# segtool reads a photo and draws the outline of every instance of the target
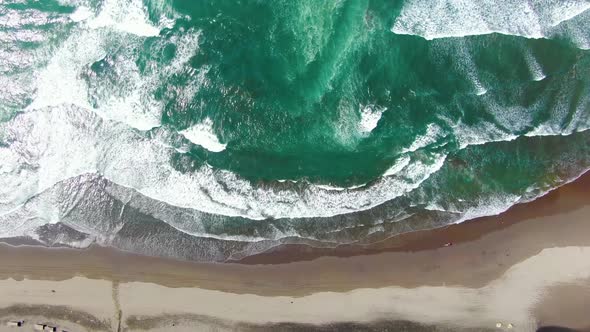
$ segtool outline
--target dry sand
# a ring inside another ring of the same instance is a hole
[[[2,246],[0,251],[0,317],[3,321],[23,317],[27,322],[46,321],[68,327],[70,331],[98,330],[211,331],[306,331],[315,329],[323,331],[455,331],[459,330],[482,331],[535,331],[540,325],[559,325],[582,329],[590,327],[590,176],[586,175],[578,181],[562,188],[537,201],[515,207],[502,215],[437,230],[408,234],[370,248],[360,248],[355,256],[350,248],[320,254],[312,249],[291,248],[277,250],[252,259],[250,263],[278,262],[280,257],[293,263],[256,265],[234,264],[198,264],[134,255],[105,248],[92,248],[86,251]],[[450,247],[441,247],[446,242],[456,243]]]

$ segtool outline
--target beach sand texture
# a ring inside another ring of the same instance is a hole
[[[25,319],[28,329],[35,322],[45,322],[64,327],[71,331],[180,331],[211,330],[219,331],[312,330],[406,330],[411,331],[496,330],[535,331],[539,326],[560,325],[581,330],[590,327],[590,227],[589,217],[590,176],[586,175],[536,201],[514,207],[504,214],[436,230],[414,233],[396,238],[373,253],[346,251],[346,256],[336,250],[329,256],[314,258],[297,248],[279,251],[258,257],[256,264],[199,264],[142,256],[96,247],[83,251],[71,249],[51,249],[27,246],[16,247],[4,245],[0,248],[0,302],[3,330],[14,330],[3,323],[9,320]],[[270,264],[288,256],[290,263]],[[453,246],[440,245],[451,241]]]

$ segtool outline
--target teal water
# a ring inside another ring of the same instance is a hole
[[[0,4],[0,201],[0,237],[29,237],[48,245],[86,246],[93,242],[151,254],[199,260],[223,260],[252,254],[282,243],[300,242],[323,246],[354,242],[368,243],[407,231],[437,227],[503,211],[514,204],[531,200],[578,176],[590,167],[590,109],[590,2],[581,0],[524,2],[515,0],[494,1],[418,0],[263,1],[99,0],[11,0]]]

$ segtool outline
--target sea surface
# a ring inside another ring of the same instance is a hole
[[[590,165],[590,0],[272,0],[0,0],[0,239],[34,241],[49,246],[86,247],[94,243],[145,254],[199,261],[239,259],[288,242],[331,248],[344,243],[371,243],[405,232],[438,227],[501,212],[518,203],[530,201],[581,175]]]

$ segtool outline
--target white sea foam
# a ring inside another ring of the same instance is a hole
[[[437,40],[433,42],[434,47],[431,48],[429,56],[440,68],[440,70],[447,71],[450,69],[455,72],[464,76],[463,79],[472,83],[472,93],[478,96],[483,96],[489,91],[485,88],[487,82],[483,82],[480,76],[481,72],[478,67],[473,58],[473,52],[472,52],[469,44],[464,40]],[[449,64],[441,60],[451,58],[451,68],[449,68]]]
[[[84,6],[80,6],[70,15],[70,19],[75,22],[80,22],[86,20],[91,17],[92,17],[93,13],[92,12],[88,7]]]
[[[23,188],[19,188],[20,183],[30,183],[28,193],[35,193],[47,188],[60,181],[85,172],[103,174],[107,179],[124,186],[135,189],[146,196],[177,206],[220,215],[241,216],[253,219],[331,216],[368,209],[401,195],[415,188],[443,165],[446,155],[434,154],[431,160],[415,160],[393,177],[382,178],[372,185],[352,190],[337,191],[324,189],[310,184],[305,184],[297,190],[286,189],[260,188],[228,171],[218,170],[205,166],[193,173],[182,173],[173,169],[169,162],[170,157],[175,151],[151,140],[144,139],[122,124],[93,117],[82,109],[58,107],[21,114],[6,125],[6,130],[13,133],[14,141],[11,145],[19,158],[27,157],[37,167],[23,175],[18,171],[26,168],[21,163],[11,175],[19,179],[5,193],[17,191],[22,192]],[[12,201],[12,206],[23,201]]]
[[[361,117],[359,125],[360,130],[365,133],[370,133],[373,129],[377,127],[378,123],[381,118],[382,114],[387,109],[384,107],[380,107],[373,105],[368,105],[364,106],[360,105],[361,113]]]
[[[576,132],[581,132],[590,129],[590,114],[587,110],[587,106],[590,102],[590,95],[585,93],[578,95],[577,89],[578,89],[576,81],[567,79],[562,82],[560,91],[557,95],[553,95],[550,104],[551,117],[543,122],[536,125],[534,129],[528,131],[525,135],[530,137],[535,136],[541,136],[570,135]],[[576,105],[572,105],[572,101],[576,101]],[[563,127],[566,122],[567,126]],[[572,113],[572,106],[574,106]]]
[[[418,35],[430,40],[440,38],[488,34],[496,32],[504,34],[522,36],[532,38],[544,38],[551,34],[552,28],[579,15],[590,8],[590,2],[583,0],[539,0],[535,1],[505,0],[500,2],[493,0],[408,0],[404,5],[391,30],[397,34]]]
[[[47,223],[47,221],[39,218],[30,218],[31,213],[24,209],[18,209],[11,213],[0,215],[0,225],[1,223],[0,232],[1,236],[6,238],[24,236],[30,236],[35,239],[35,229]]]
[[[521,196],[510,194],[486,194],[479,197],[470,197],[469,200],[457,199],[452,199],[446,196],[442,199],[421,197],[411,205],[416,206],[420,206],[429,211],[444,212],[452,213],[456,215],[453,219],[448,220],[448,222],[457,224],[469,220],[481,217],[488,216],[497,215],[506,211],[512,206],[521,202]]]
[[[570,40],[579,48],[585,50],[590,50],[590,32],[588,28],[588,23],[590,20],[590,9],[581,14],[569,20],[562,23],[555,27],[554,31],[552,31],[553,37],[557,37],[565,39]]]
[[[33,103],[27,108],[31,109],[68,104],[73,104],[83,108],[90,109],[106,118],[122,122],[140,130],[148,130],[160,125],[161,113],[164,107],[164,102],[154,97],[154,92],[166,79],[183,71],[191,57],[198,51],[199,31],[185,31],[181,37],[172,36],[169,41],[158,40],[155,46],[163,48],[170,42],[176,45],[175,57],[167,65],[147,69],[141,72],[137,65],[137,49],[141,47],[145,37],[158,35],[161,28],[174,22],[163,17],[158,26],[150,23],[141,1],[106,0],[96,16],[86,7],[80,6],[72,15],[71,20],[79,21],[78,30],[68,37],[54,53],[45,69],[41,71],[37,78],[37,91]],[[199,71],[193,71],[194,76],[183,88],[176,92],[178,101],[187,103],[203,81],[206,68]],[[89,66],[98,61],[104,61],[109,67],[105,77],[97,77],[89,70]]]
[[[545,75],[541,66],[532,53],[530,49],[528,49],[524,52],[526,52],[526,60],[529,66],[529,69],[531,73],[533,81],[540,81],[547,77]]]
[[[520,135],[514,133],[519,133],[531,127],[535,118],[536,111],[542,107],[546,101],[541,98],[527,107],[517,106],[511,106],[499,104],[493,95],[487,95],[480,98],[484,98],[485,108],[483,110],[488,118],[477,121],[466,125],[461,119],[452,120],[441,115],[439,118],[446,123],[446,125],[452,129],[452,134],[456,139],[461,150],[469,146],[485,144],[492,142],[509,141],[517,139]],[[492,122],[489,117],[492,117]]]
[[[497,215],[504,212],[514,205],[518,203],[521,197],[522,196],[507,194],[500,195],[487,197],[475,204],[470,206],[463,210],[460,218],[455,221],[455,223],[459,223],[480,217],[487,216]]]
[[[335,191],[354,190],[360,188],[361,188],[367,184],[363,184],[346,187],[340,187],[328,185],[315,184],[315,187],[326,190],[331,191]]]
[[[5,5],[2,9],[2,14],[0,17],[0,27],[9,28],[11,33],[16,33],[20,30],[27,30],[31,27],[40,27],[46,25],[50,25],[67,22],[67,18],[66,16],[41,10],[31,8],[25,9],[12,9]]]
[[[439,139],[443,136],[443,130],[438,125],[432,124],[428,124],[426,128],[426,133],[417,137],[414,141],[409,147],[402,150],[402,153],[414,152],[427,146],[435,143]]]
[[[447,201],[443,202],[431,201],[426,204],[425,209],[433,211],[438,211],[455,213],[459,217],[452,222],[456,224],[466,221],[481,217],[498,215],[506,211],[516,204],[527,203],[545,195],[555,189],[551,187],[547,186],[543,188],[533,187],[528,188],[523,195],[505,194],[498,194],[488,195],[476,201],[459,199],[454,202]],[[573,177],[562,184],[563,185],[574,181],[588,170],[584,170],[578,175]]]
[[[5,122],[0,128],[10,140],[15,140],[10,148],[0,148],[1,154],[0,164],[5,176],[1,177],[0,202],[3,202],[1,213],[22,204],[38,193],[49,188],[62,179],[64,174],[70,177],[86,173],[94,173],[97,169],[98,148],[95,140],[91,140],[86,136],[79,135],[75,132],[62,130],[57,124],[65,122],[78,122],[82,120],[77,114],[66,114],[61,111],[54,114],[42,113],[36,113],[36,118],[34,122],[25,121],[21,122],[18,116],[8,127]],[[61,149],[69,145],[67,152],[76,157],[70,159],[55,153],[45,153]],[[64,116],[73,116],[68,120],[61,118]],[[77,144],[68,144],[72,141],[77,141]]]
[[[410,164],[411,160],[410,156],[405,155],[400,158],[387,170],[385,172],[382,176],[390,176],[395,175],[399,173],[406,167]]]
[[[159,35],[160,28],[151,24],[147,18],[147,11],[141,0],[133,0],[129,1],[117,0],[106,0],[102,5],[101,10],[96,17],[89,19],[87,23],[89,27],[94,29],[108,27],[139,36],[147,37]]]
[[[495,127],[491,127],[489,123],[481,123],[470,126],[464,124],[461,122],[453,126],[455,135],[459,144],[460,149],[464,149],[469,146],[480,145],[495,142],[513,141],[519,137],[518,135],[507,133]]]
[[[192,232],[187,230],[183,227],[179,227],[175,225],[174,221],[167,221],[166,218],[161,219],[178,231],[188,235],[200,238],[208,238],[226,241],[252,242],[257,242],[272,239],[278,239],[286,236],[282,236],[274,237],[269,234],[269,237],[252,236],[238,235],[218,234],[214,234],[203,232]]]
[[[381,225],[378,225],[373,227],[368,230],[367,235],[371,235],[376,233],[385,232],[385,228]]]
[[[87,98],[87,89],[85,84],[79,77],[81,67],[89,63],[99,60],[105,55],[104,51],[103,42],[97,35],[84,32],[70,37],[66,42],[56,53],[45,68],[38,75],[36,84],[37,86],[37,92],[33,103],[29,105],[29,109],[33,109],[64,104],[73,104],[82,107],[90,108]]]
[[[492,142],[511,141],[521,136],[545,136],[566,135],[587,130],[590,126],[590,116],[585,107],[590,101],[590,94],[578,94],[579,84],[570,78],[577,74],[573,68],[569,73],[552,77],[551,85],[560,86],[556,94],[543,94],[537,97],[525,106],[506,104],[505,99],[506,91],[493,91],[483,96],[479,97],[481,102],[481,114],[486,116],[479,117],[467,125],[461,118],[448,118],[442,111],[438,116],[452,131],[461,149],[474,145],[479,145]],[[531,68],[531,75],[535,79],[543,79],[544,74],[538,63],[529,51],[523,55]],[[526,97],[529,93],[530,82],[525,81],[522,85],[511,86],[510,91],[513,96]],[[462,41],[450,43],[446,40],[433,41],[440,47],[455,45],[444,52],[456,51],[456,44],[463,45]],[[469,77],[469,71],[468,58],[461,57],[461,64],[455,65]],[[552,115],[539,124],[538,110],[547,109]],[[455,95],[456,104],[461,106],[463,95]],[[460,54],[463,47],[459,46],[456,53]]]
[[[219,140],[214,131],[213,127],[213,123],[211,119],[207,117],[202,122],[195,125],[187,129],[179,132],[184,136],[193,143],[199,145],[208,150],[214,152],[220,152],[226,149],[227,144],[222,144]]]

